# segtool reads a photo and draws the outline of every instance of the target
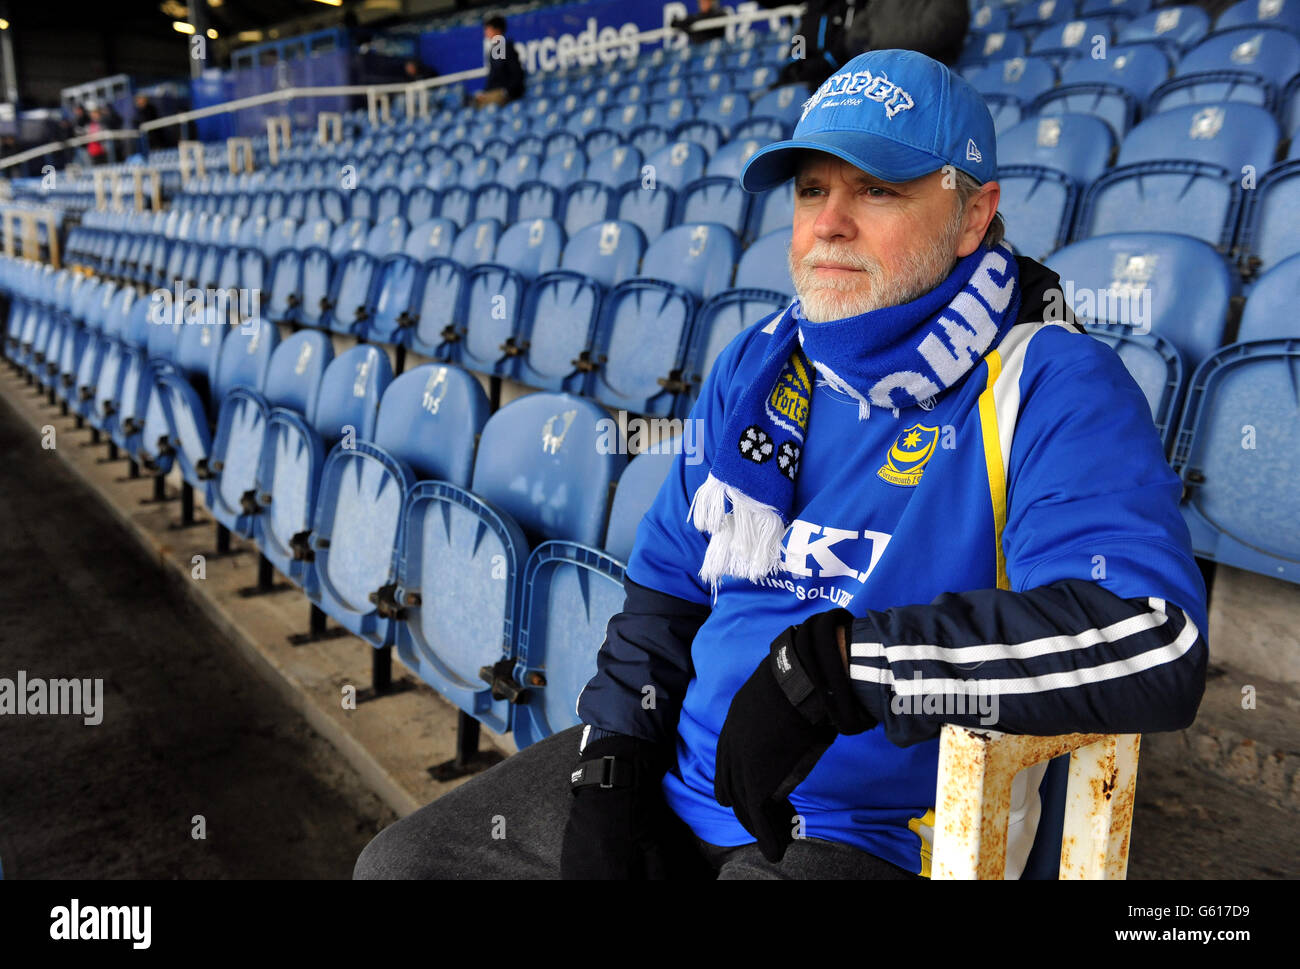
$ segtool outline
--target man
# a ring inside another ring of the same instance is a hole
[[[1145,398],[1115,353],[1065,318],[1056,275],[1002,244],[993,121],[977,92],[943,65],[914,51],[884,50],[857,56],[810,97],[792,140],[767,146],[747,161],[741,185],[758,193],[796,178],[790,266],[798,300],[739,334],[715,361],[692,414],[703,432],[703,464],[678,459],[641,525],[627,569],[625,609],[610,621],[596,672],[578,700],[584,724],[536,744],[382,833],[358,859],[358,876],[503,877],[907,878],[928,875],[940,728],[946,722],[1038,735],[1178,730],[1192,722],[1205,685],[1205,590],[1178,507],[1180,483],[1167,464]],[[1013,788],[1007,875],[1021,874],[1037,829],[1042,766],[1023,772]],[[490,839],[491,817],[504,816],[508,838]]]
[[[157,120],[159,116],[158,110],[144,93],[137,93],[134,100],[135,109],[134,124],[138,129],[144,123]],[[161,129],[153,128],[148,131],[145,137],[147,146],[150,151],[161,149],[165,146],[164,133]]]
[[[487,59],[488,73],[484,90],[474,94],[474,104],[478,108],[488,104],[503,104],[523,97],[525,89],[525,75],[517,48],[506,36],[506,22],[504,17],[494,16],[485,21],[484,34],[487,44]]]
[[[687,33],[689,42],[693,44],[702,43],[725,36],[726,28],[721,25],[705,27],[695,26],[702,21],[715,19],[725,13],[719,9],[715,0],[700,0],[697,13],[677,21],[673,23],[674,29]]]

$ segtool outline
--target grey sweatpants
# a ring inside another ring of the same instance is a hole
[[[575,727],[533,744],[385,829],[364,849],[355,866],[355,879],[559,879],[562,838],[571,800],[567,779],[576,762],[581,727]],[[920,877],[854,847],[815,839],[796,839],[779,864],[768,863],[754,843],[737,847],[721,847],[696,839],[700,852],[722,879],[858,879],[881,880],[912,879]]]

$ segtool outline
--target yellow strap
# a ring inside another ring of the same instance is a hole
[[[985,357],[988,365],[986,388],[981,394],[978,403],[993,516],[997,589],[1010,590],[1010,584],[1006,573],[1005,558],[1002,542],[1002,535],[1006,520],[1006,481],[1001,450],[994,394],[994,386],[1001,372],[1002,363],[999,351],[993,350]]]

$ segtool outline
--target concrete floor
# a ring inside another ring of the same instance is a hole
[[[371,835],[396,817],[355,771],[221,636],[185,595],[180,595],[102,505],[6,406],[0,409],[0,506],[6,510],[0,536],[0,676],[104,678],[103,722],[94,727],[67,716],[3,716],[0,725],[0,855],[8,878],[345,878]],[[207,837],[192,838],[195,815],[203,815]],[[68,434],[60,446],[77,449],[86,436]]]
[[[0,675],[105,677],[104,724],[92,728],[71,717],[0,717],[0,854],[7,877],[170,878],[346,877],[359,850],[380,827],[455,785],[435,782],[425,768],[451,756],[456,720],[452,707],[395,662],[397,693],[341,710],[340,686],[369,684],[370,650],[349,636],[294,647],[286,637],[307,627],[306,600],[293,588],[248,600],[237,593],[255,579],[255,553],[237,539],[231,555],[215,556],[211,524],[176,530],[177,503],[147,504],[150,481],[126,478],[126,461],[108,462],[99,446],[7,369],[0,377],[0,504],[7,512],[0,540]],[[1230,716],[1241,673],[1218,668],[1193,730],[1143,738],[1129,874],[1133,878],[1293,878],[1300,874],[1300,825],[1296,824],[1298,774],[1288,767],[1265,793],[1260,774],[1283,752],[1300,750],[1300,689],[1280,683],[1260,692],[1284,712],[1252,721]],[[1266,719],[1273,731],[1254,775],[1243,765],[1243,732]],[[56,429],[57,450],[40,448],[40,428]],[[191,579],[194,554],[206,555],[206,579]],[[510,754],[513,744],[485,733],[482,744]],[[192,817],[206,818],[207,839],[191,838]]]

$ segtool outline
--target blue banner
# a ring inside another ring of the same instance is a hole
[[[544,8],[507,19],[507,39],[518,45],[525,72],[530,75],[550,73],[578,64],[589,67],[601,63],[612,67],[618,62],[629,63],[639,56],[642,46],[652,48],[660,46],[659,42],[643,45],[633,38],[638,32],[666,27],[696,11],[697,4],[658,0],[602,0]],[[420,56],[425,64],[444,74],[484,67],[484,38],[481,24],[442,31],[430,31],[420,35]],[[763,19],[735,27],[737,37],[747,32],[767,32],[768,20]],[[721,8],[726,13],[762,10],[756,2],[745,2]],[[597,52],[589,48],[595,44],[620,40],[624,42]],[[670,39],[667,46],[680,47],[687,43],[685,33]],[[482,81],[466,83],[468,88],[482,87]]]

